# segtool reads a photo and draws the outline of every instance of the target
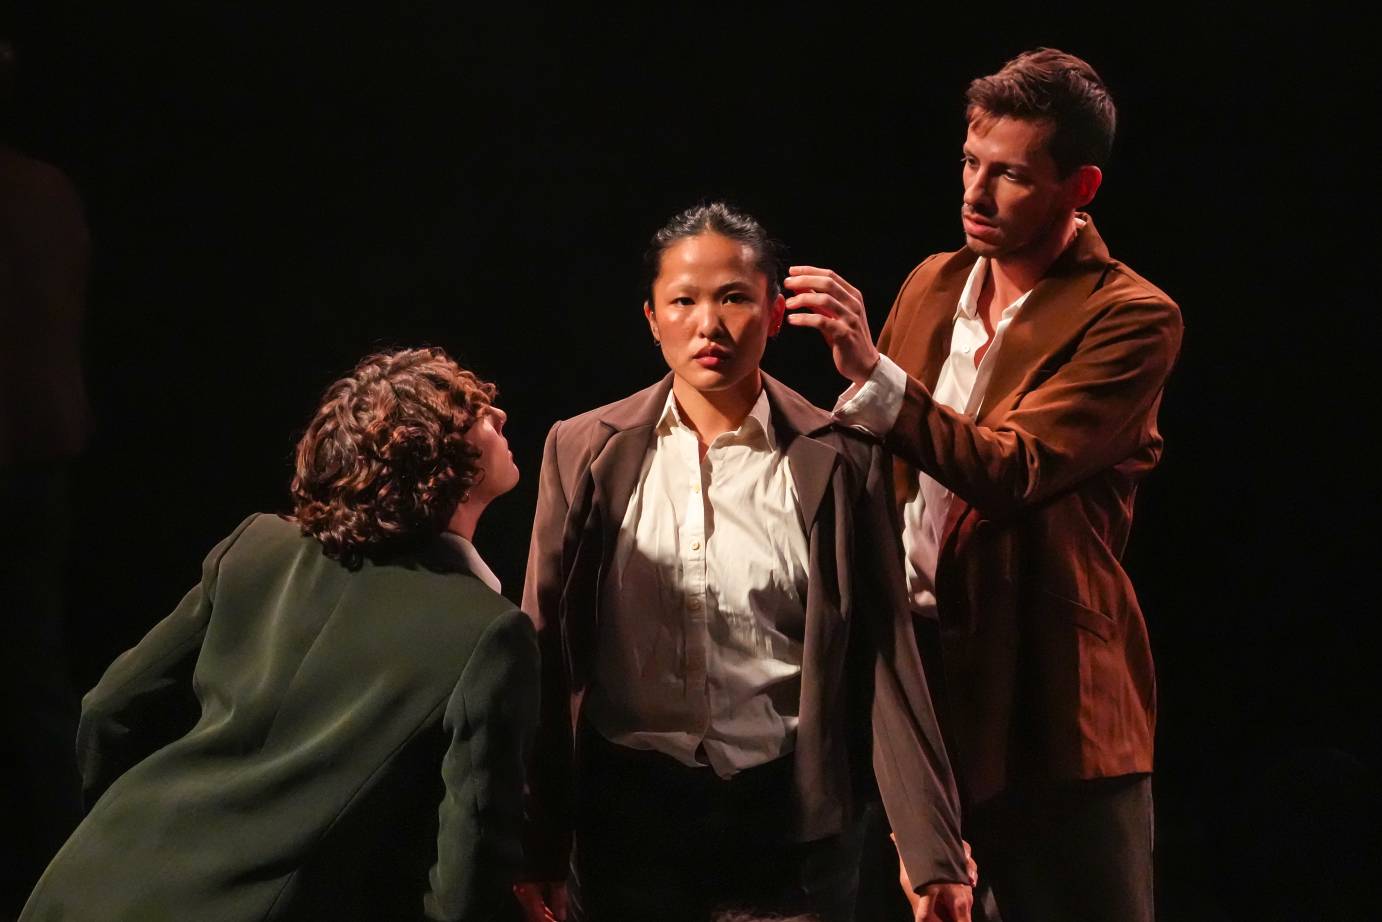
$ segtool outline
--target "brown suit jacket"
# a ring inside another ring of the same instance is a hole
[[[936,580],[947,702],[944,722],[968,801],[980,802],[1015,782],[1031,779],[1080,779],[1152,770],[1156,683],[1146,627],[1134,590],[1120,562],[1131,526],[1137,482],[1159,461],[1163,443],[1155,422],[1163,388],[1179,349],[1182,331],[1179,308],[1168,296],[1111,257],[1090,220],[1038,285],[1006,331],[984,401],[973,420],[934,402],[931,393],[949,349],[954,309],[976,257],[969,249],[929,257],[906,280],[880,336],[879,347],[911,375],[899,418],[884,443],[899,458],[897,479],[903,499],[916,491],[916,467],[955,492],[940,550]]]
[[[832,425],[831,416],[765,374],[764,378],[779,446],[788,458],[808,530],[809,574],[804,619],[777,627],[804,643],[800,705],[794,767],[799,806],[795,835],[804,842],[837,833],[876,781],[912,878],[918,886],[935,881],[966,882],[957,795],[915,645],[898,552],[879,553],[879,548],[897,548],[890,477],[881,447]],[[565,879],[572,810],[572,741],[582,693],[591,675],[598,636],[600,584],[672,382],[671,377],[622,400],[554,425],[546,441],[523,605],[538,621],[543,658],[543,715],[530,783],[532,827],[528,850],[534,879]]]

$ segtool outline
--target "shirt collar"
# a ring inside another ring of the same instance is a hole
[[[480,556],[473,543],[468,539],[453,532],[446,531],[442,533],[442,538],[451,548],[457,552],[473,575],[479,579],[494,592],[502,593],[501,582]]]
[[[989,258],[980,255],[971,270],[959,299],[953,319],[958,319],[962,316],[972,320],[978,317],[978,300],[986,280],[989,266]],[[1010,316],[1025,303],[1032,290],[1028,290],[1004,308],[1003,316]]]
[[[957,304],[953,319],[957,319],[963,316],[973,320],[977,315],[977,301],[987,276],[988,264],[988,257],[979,256],[972,267]]]
[[[748,443],[759,442],[770,451],[776,450],[777,442],[771,419],[771,410],[765,389],[760,389],[759,395],[749,413],[738,429],[723,436],[729,440]],[[677,427],[692,431],[682,417],[673,392],[669,391],[666,402],[657,424],[659,429]]]

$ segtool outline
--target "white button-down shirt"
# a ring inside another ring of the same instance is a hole
[[[619,532],[610,573],[603,582],[595,677],[582,708],[594,727],[610,741],[634,748],[659,750],[687,765],[710,765],[722,778],[792,751],[799,709],[801,645],[776,626],[803,618],[808,568],[808,546],[796,488],[785,454],[777,449],[766,393],[762,393],[739,429],[718,436],[700,458],[697,434],[684,422],[670,394]]]
[[[989,338],[977,305],[987,277],[989,259],[979,256],[971,270],[954,315],[950,353],[940,371],[932,398],[949,408],[973,417],[981,407],[1005,331],[1031,293],[1023,293],[1004,309],[994,331],[993,340],[977,365],[973,357]],[[919,471],[919,490],[903,511],[903,540],[906,553],[908,583],[914,611],[925,616],[935,616],[936,606],[934,579],[942,534],[952,494],[928,475]],[[868,381],[845,391],[836,406],[835,415],[840,422],[860,428],[880,438],[892,429],[900,411],[908,376],[895,362],[884,355]]]

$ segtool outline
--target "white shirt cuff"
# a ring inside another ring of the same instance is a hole
[[[899,415],[908,380],[907,373],[885,355],[880,355],[880,359],[867,382],[851,385],[838,399],[833,412],[834,418],[841,424],[862,430],[881,439],[892,429]]]

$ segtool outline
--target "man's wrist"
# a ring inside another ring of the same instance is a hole
[[[862,374],[858,374],[851,379],[854,385],[861,387],[869,381],[873,376],[877,369],[882,357],[881,353],[874,348],[871,359],[866,362],[865,369]]]
[[[851,385],[837,402],[834,412],[835,419],[844,425],[861,429],[878,438],[883,438],[891,429],[899,414],[907,382],[906,373],[880,353],[876,353],[876,361],[868,377],[861,382]]]

